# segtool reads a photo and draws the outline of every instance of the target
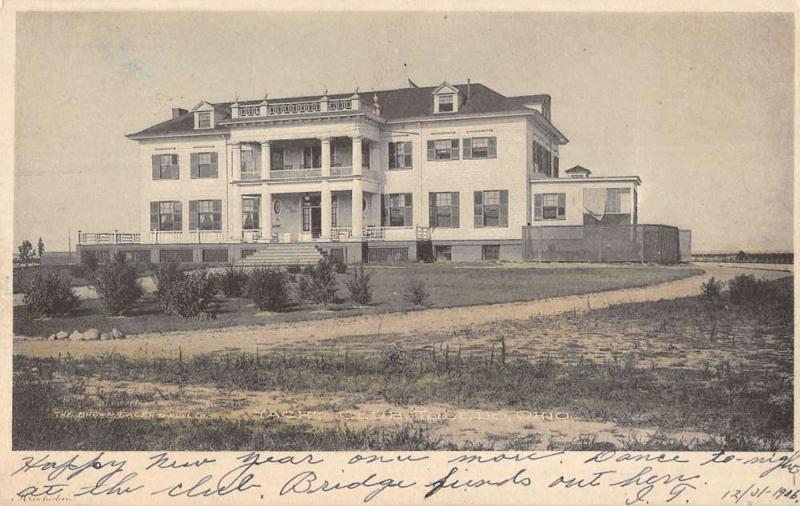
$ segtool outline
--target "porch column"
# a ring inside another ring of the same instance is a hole
[[[332,218],[332,198],[329,181],[323,180],[321,183],[321,238],[324,240],[330,240],[331,236]]]
[[[353,175],[359,176],[362,175],[363,170],[362,167],[362,137],[358,136],[354,136],[352,139],[352,166]]]
[[[226,223],[226,227],[230,234],[233,241],[238,242],[242,241],[243,237],[243,219],[242,204],[243,196],[241,191],[241,187],[234,186],[231,195],[232,206],[230,206],[231,214],[227,218]]]
[[[357,179],[353,181],[352,194],[352,200],[351,204],[352,214],[351,222],[352,226],[352,237],[360,239],[363,235],[363,194],[362,181]]]
[[[271,241],[272,233],[272,197],[268,187],[261,193],[260,212],[260,227],[262,231],[262,240]]]
[[[241,178],[241,143],[233,143],[232,146],[231,171],[231,179],[236,180]]]
[[[331,141],[329,137],[324,137],[320,139],[321,145],[321,177],[329,177],[331,173]]]
[[[270,179],[271,161],[271,145],[270,141],[261,141],[261,179]]]

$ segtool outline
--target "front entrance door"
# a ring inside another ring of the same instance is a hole
[[[311,228],[312,238],[319,238],[321,235],[321,207],[311,207]]]
[[[306,197],[304,200],[303,205],[303,223],[302,229],[305,234],[310,233],[312,238],[316,239],[321,236],[321,214],[320,199],[319,195]]]

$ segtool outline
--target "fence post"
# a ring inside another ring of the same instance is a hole
[[[117,243],[118,245],[119,239],[118,229],[114,229],[114,242],[115,246]]]
[[[82,244],[81,239],[81,230],[78,230],[77,244],[80,245]]]

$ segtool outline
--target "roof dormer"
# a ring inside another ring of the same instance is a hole
[[[445,81],[433,91],[434,103],[434,113],[438,114],[441,113],[443,114],[457,112],[461,104],[461,98],[459,90]]]
[[[212,104],[205,101],[202,101],[191,110],[194,115],[194,129],[211,129],[215,127],[215,110]]]

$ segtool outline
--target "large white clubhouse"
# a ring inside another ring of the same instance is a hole
[[[522,260],[523,228],[540,225],[636,225],[638,177],[591,177],[590,172],[578,166],[561,175],[558,150],[569,141],[551,122],[551,101],[548,95],[505,96],[479,83],[464,84],[406,88],[369,92],[214,103],[203,101],[190,110],[173,109],[171,119],[127,136],[140,144],[140,231],[129,234],[80,234],[79,243],[101,245],[107,242],[135,256],[156,262],[165,260],[219,262],[268,255],[270,249],[285,255],[308,253],[308,248],[344,256],[348,262],[419,259],[426,254],[442,260]]]

